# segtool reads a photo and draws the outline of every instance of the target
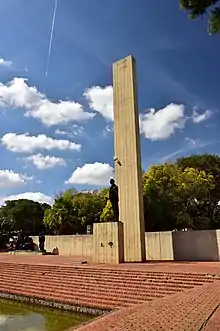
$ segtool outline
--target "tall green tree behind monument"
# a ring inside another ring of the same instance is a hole
[[[218,2],[219,4],[219,0],[180,0],[181,9],[189,11],[189,16],[191,19],[195,19],[202,15],[207,14],[208,14],[209,18],[208,19],[208,32],[213,35],[215,34],[219,34],[220,32],[220,6],[217,5]]]
[[[162,231],[186,228],[201,229],[209,228],[210,225],[207,216],[200,212],[200,208],[209,201],[210,192],[214,187],[213,176],[204,171],[200,171],[194,168],[187,168],[183,169],[175,164],[166,164],[162,165],[152,166],[144,176],[143,181],[143,185],[145,212],[145,221],[148,226],[146,230],[151,231]]]

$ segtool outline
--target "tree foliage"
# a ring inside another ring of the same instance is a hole
[[[204,171],[200,171],[194,168],[187,168],[183,169],[175,164],[165,164],[163,165],[154,166],[144,175],[143,184],[144,199],[145,211],[145,216],[149,225],[148,230],[154,231],[163,230],[169,230],[186,228],[201,228],[200,224],[203,219],[198,220],[195,215],[195,211],[199,205],[204,203],[209,199],[210,193],[214,186],[213,176]]]
[[[176,164],[182,168],[183,170],[188,167],[198,169],[196,170],[202,171],[202,170],[206,172],[207,174],[211,174],[213,176],[214,184],[214,189],[210,192],[211,196],[211,200],[217,204],[220,200],[220,158],[218,155],[208,154],[203,154],[199,155],[192,155],[188,157],[184,157],[180,158],[176,161]]]
[[[114,218],[114,216],[110,200],[107,200],[106,204],[102,212],[100,219],[101,222],[108,222],[113,220]]]
[[[195,19],[198,17],[207,13],[209,15],[208,32],[211,34],[219,34],[220,32],[220,7],[215,5],[220,1],[218,0],[180,0],[180,4],[182,9],[190,11],[189,12],[189,16],[191,19]]]
[[[160,231],[186,228],[201,229],[213,229],[220,228],[220,159],[219,155],[202,154],[204,155],[193,155],[179,159],[173,164],[164,164],[151,167],[147,172],[143,173],[143,189],[144,199],[145,221],[147,231]],[[108,188],[99,191],[87,192],[79,192],[74,189],[67,190],[57,195],[51,208],[47,205],[28,200],[7,201],[5,205],[0,208],[0,234],[6,234],[12,232],[21,230],[37,234],[44,228],[48,229],[51,233],[64,234],[86,234],[87,226],[99,221],[104,222],[113,220],[113,213],[110,201],[108,199]]]
[[[188,157],[183,158],[179,158],[176,162],[183,170],[187,167],[192,167],[198,170],[202,170],[209,174],[213,176],[214,185],[214,189],[209,192],[210,195],[209,200],[207,203],[200,207],[200,213],[202,213],[204,218],[206,214],[206,216],[209,220],[210,228],[214,229],[219,227],[220,223],[220,208],[219,204],[220,200],[220,158],[218,155],[208,154],[203,154],[199,155],[192,155]]]
[[[0,233],[6,233],[18,231],[28,231],[34,233],[36,233],[42,230],[44,226],[43,224],[44,212],[50,208],[50,206],[46,204],[41,204],[37,202],[30,200],[24,199],[20,199],[22,200],[6,201],[5,205],[0,208]]]
[[[51,228],[58,233],[67,234],[86,233],[87,225],[91,225],[96,222],[99,222],[101,214],[105,205],[105,200],[106,190],[90,193],[92,192],[82,192],[72,191],[68,190],[55,198],[54,204],[51,209],[45,213],[44,222]]]
[[[69,196],[65,197],[66,196],[57,196],[54,201],[54,203],[53,207],[45,212],[44,220],[44,224],[58,234],[65,234],[74,233],[76,228],[77,228],[76,219],[76,212],[72,204],[72,200]]]

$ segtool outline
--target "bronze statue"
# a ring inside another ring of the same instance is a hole
[[[119,202],[118,191],[118,187],[115,183],[115,180],[112,178],[110,181],[110,185],[111,185],[109,189],[109,199],[111,203],[113,211],[115,221],[119,221]]]

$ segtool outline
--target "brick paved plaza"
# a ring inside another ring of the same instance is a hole
[[[88,260],[86,265],[80,262],[86,259],[63,256],[28,256],[10,255],[2,253],[0,257],[0,292],[58,302],[72,305],[77,309],[85,307],[89,309],[95,308],[100,311],[113,310],[104,316],[100,316],[90,323],[77,329],[86,331],[119,330],[182,331],[186,330],[197,331],[201,330],[210,331],[220,330],[220,289],[220,264],[216,262],[153,262],[138,264],[103,265],[94,264]]]

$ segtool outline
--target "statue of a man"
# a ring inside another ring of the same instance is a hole
[[[112,178],[110,181],[110,185],[111,185],[109,189],[109,199],[111,203],[113,211],[115,221],[119,221],[119,202],[118,191],[118,187],[115,183],[115,180]]]

